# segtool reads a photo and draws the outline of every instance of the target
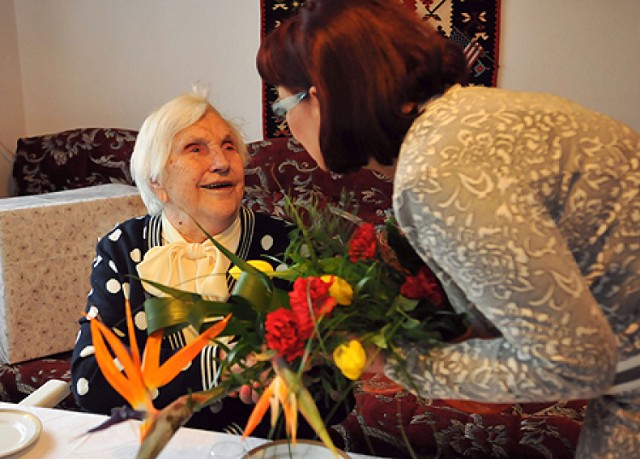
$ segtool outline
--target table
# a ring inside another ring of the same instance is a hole
[[[33,414],[42,421],[42,431],[36,443],[24,450],[8,457],[10,459],[66,459],[72,457],[76,459],[134,459],[139,446],[139,422],[131,420],[91,434],[84,434],[87,430],[98,425],[108,417],[102,415],[11,404],[0,401],[0,409],[22,410]],[[214,443],[232,439],[234,436],[222,433],[181,427],[159,456],[159,459],[208,459],[209,452]],[[246,440],[248,447],[253,448],[268,440],[252,437]],[[352,459],[367,459],[373,456],[351,454]]]

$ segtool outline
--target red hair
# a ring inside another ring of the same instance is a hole
[[[418,106],[456,83],[465,83],[469,76],[464,55],[459,47],[435,31],[412,12],[389,0],[315,0],[300,8],[299,12],[268,35],[262,43],[257,56],[257,69],[266,82],[296,92],[315,86],[321,109],[320,145],[327,168],[335,172],[347,172],[357,170],[373,159],[384,165],[392,165],[398,155],[400,146],[408,129],[418,114]],[[415,108],[408,113],[402,112],[407,103]]]

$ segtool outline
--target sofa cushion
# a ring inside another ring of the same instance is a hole
[[[129,161],[137,134],[134,130],[111,128],[87,128],[70,130],[53,134],[18,139],[13,171],[17,195],[31,195],[110,183],[120,183],[133,184],[129,170]]]
[[[422,399],[400,389],[384,377],[377,375],[373,384],[370,380],[358,383],[355,392],[356,406],[352,413],[340,424],[331,428],[332,436],[340,447],[350,452],[364,453],[384,457],[411,457],[410,453],[403,438],[407,438],[416,457],[515,458],[574,458],[587,403],[583,400],[505,405],[502,409],[486,414],[480,414],[457,408],[447,401]],[[375,393],[365,389],[375,387]]]
[[[248,144],[251,161],[246,170],[245,204],[256,211],[268,213],[280,217],[284,217],[285,192],[302,207],[314,197],[320,200],[320,204],[330,203],[335,204],[339,203],[342,190],[348,190],[353,193],[353,200],[359,203],[358,216],[363,220],[376,224],[383,223],[387,213],[391,212],[391,202],[392,184],[390,180],[369,170],[364,170],[348,175],[333,174],[321,170],[299,142],[292,138],[275,138],[262,141],[253,142]]]
[[[252,160],[246,169],[245,204],[256,211],[284,217],[284,192],[288,193],[295,201],[303,205],[313,198],[319,199],[321,204],[338,203],[343,189],[348,189],[353,195],[353,200],[358,203],[358,217],[378,225],[391,210],[392,181],[367,169],[346,176],[321,171],[299,142],[292,138],[277,138],[251,142],[247,145]],[[133,183],[129,170],[130,158],[138,131],[112,128],[88,128],[68,130],[63,132],[19,139],[13,169],[17,195],[31,195],[110,183]]]

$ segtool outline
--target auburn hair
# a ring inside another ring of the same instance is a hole
[[[268,34],[262,42],[257,55],[257,70],[267,83],[296,92],[315,86],[320,106],[320,147],[327,167],[332,171],[342,173],[358,170],[373,159],[384,166],[394,163],[407,130],[419,113],[419,106],[456,83],[466,83],[470,74],[460,47],[437,32],[413,13],[396,2],[385,0],[316,0],[306,2],[295,15]]]

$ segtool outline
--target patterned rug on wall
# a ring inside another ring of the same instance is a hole
[[[464,48],[472,75],[471,82],[477,85],[496,86],[498,65],[499,25],[500,0],[388,0],[398,1],[430,23],[446,36]],[[303,4],[302,0],[261,0],[261,32],[263,36],[271,31]],[[277,120],[269,108],[278,95],[273,87],[267,85],[263,86],[263,125],[265,138],[290,136],[286,122]]]

